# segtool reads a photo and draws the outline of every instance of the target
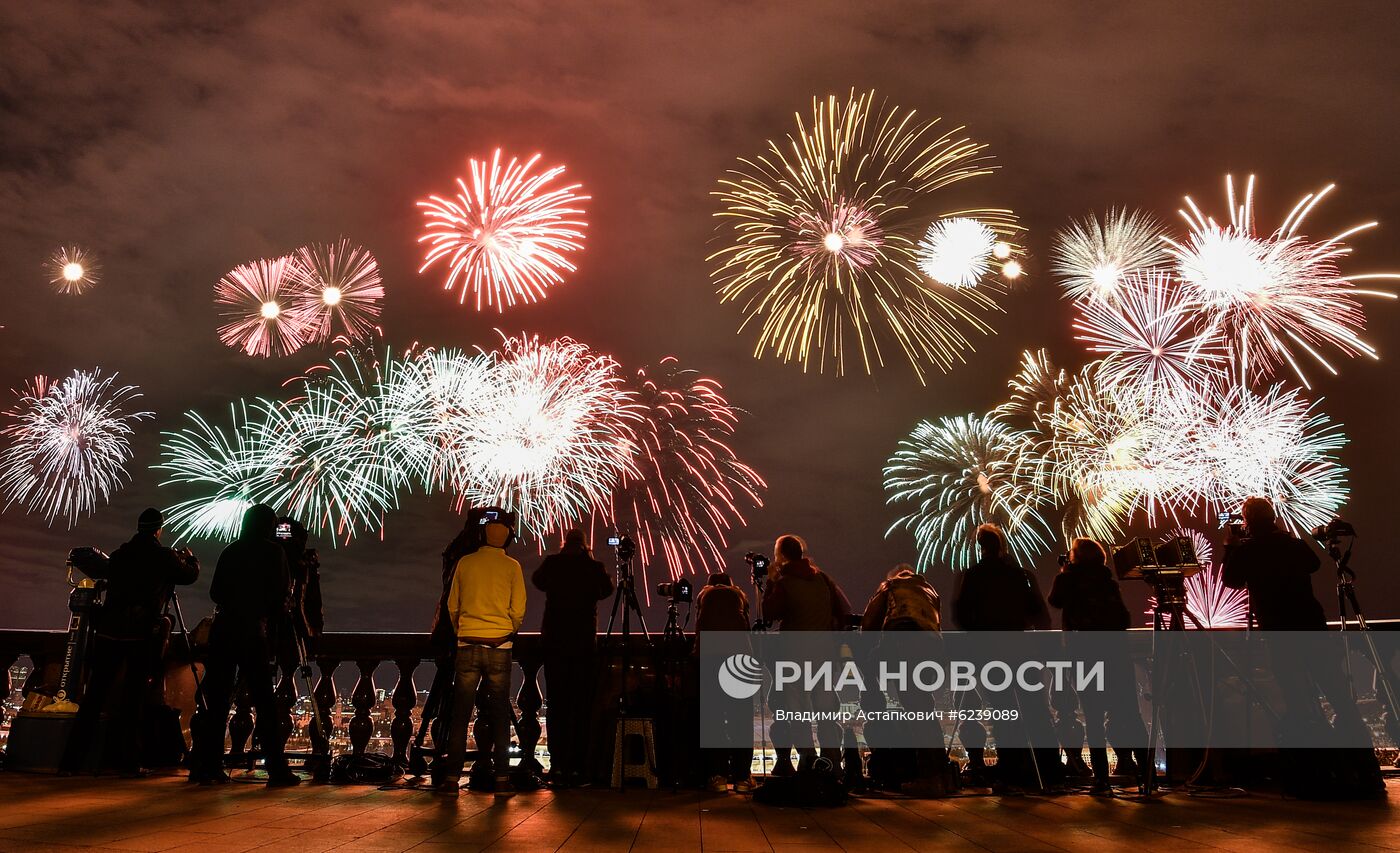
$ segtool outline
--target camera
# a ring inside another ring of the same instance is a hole
[[[1343,537],[1356,537],[1354,526],[1340,518],[1335,518],[1327,524],[1316,527],[1311,531],[1311,535],[1321,546],[1333,543]]]
[[[1244,520],[1242,516],[1236,513],[1222,512],[1218,515],[1219,530],[1228,530],[1230,535],[1235,538],[1243,538],[1245,535]]]
[[[291,523],[287,522],[276,524],[275,533],[276,538],[283,540],[288,540],[292,538],[293,532]]]
[[[763,580],[767,578],[768,568],[770,564],[770,558],[752,551],[745,554],[745,560],[752,567],[753,577],[757,580]]]
[[[693,585],[687,580],[682,578],[672,582],[662,582],[657,585],[658,595],[671,599],[674,603],[689,603],[693,601]]]
[[[1057,556],[1057,563],[1059,567],[1064,568],[1069,564],[1070,560],[1068,554],[1061,554]]]
[[[608,537],[608,544],[616,548],[616,555],[618,560],[624,562],[628,561],[635,555],[635,543],[627,535],[616,535]]]
[[[500,512],[496,510],[486,510],[483,511],[479,520],[478,524],[483,526],[489,523],[500,521]]]

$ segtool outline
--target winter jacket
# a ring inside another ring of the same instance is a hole
[[[707,631],[748,631],[750,627],[747,597],[741,589],[727,583],[715,583],[713,581],[702,588],[696,598],[696,614],[695,629],[697,633]]]
[[[1051,622],[1042,591],[1035,575],[1000,557],[985,557],[962,574],[954,604],[954,616],[959,627],[964,630],[992,630],[1015,631],[1050,628]]]
[[[826,631],[846,629],[851,613],[851,607],[845,594],[834,581],[805,558],[784,564],[764,595],[763,604],[764,619],[779,623],[781,630]]]
[[[593,644],[597,631],[597,602],[612,596],[614,589],[613,578],[601,562],[591,557],[586,549],[566,547],[561,552],[547,556],[532,574],[532,585],[545,593],[545,607],[541,630],[543,641],[549,645],[584,643]]]
[[[1313,549],[1300,539],[1280,530],[1270,530],[1250,537],[1245,541],[1227,548],[1222,569],[1222,582],[1231,588],[1248,590],[1252,609],[1261,630],[1315,630],[1327,627],[1324,612],[1313,591],[1311,576],[1319,569],[1320,561]]]
[[[938,594],[925,578],[906,569],[883,582],[868,603],[862,618],[862,630],[867,631],[883,630],[897,625],[915,627],[921,630],[940,631],[940,602]]]
[[[1111,570],[1103,563],[1093,564],[1069,563],[1055,579],[1049,597],[1049,604],[1062,610],[1062,628],[1067,631],[1126,631],[1131,625],[1131,616],[1123,600],[1120,587]]]
[[[284,550],[275,539],[276,513],[256,505],[245,513],[241,537],[226,547],[219,557],[210,589],[210,597],[217,606],[220,617],[227,622],[256,623],[282,619],[286,614],[291,593],[291,580]]]
[[[147,639],[153,636],[175,586],[193,584],[199,575],[199,561],[192,556],[186,558],[163,546],[153,533],[137,533],[132,539],[117,548],[109,560],[85,571],[90,577],[108,580],[105,602],[95,622],[99,634],[117,639]]]

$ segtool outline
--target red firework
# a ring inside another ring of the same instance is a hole
[[[499,148],[489,162],[470,159],[468,179],[458,178],[455,199],[435,195],[417,203],[426,218],[426,232],[418,239],[429,246],[420,274],[441,260],[449,267],[444,290],[460,289],[459,302],[464,303],[471,294],[477,310],[493,305],[500,311],[519,302],[530,303],[545,298],[547,288],[563,282],[563,275],[576,269],[568,257],[582,248],[586,225],[581,204],[590,197],[576,193],[581,185],[553,186],[565,169],[561,165],[537,173],[533,171],[540,158],[538,154],[523,163],[512,157],[504,165]]]

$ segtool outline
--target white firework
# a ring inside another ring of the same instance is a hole
[[[72,528],[79,515],[90,515],[99,503],[105,503],[130,480],[124,466],[132,457],[130,442],[136,422],[154,416],[150,411],[128,412],[129,405],[141,395],[135,385],[114,386],[117,374],[103,378],[99,369],[89,372],[75,370],[70,376],[57,382],[41,375],[17,395],[19,400],[4,413],[4,425],[0,433],[8,442],[0,457],[0,491],[8,505],[19,503],[45,516],[50,523],[61,514]]]
[[[1062,231],[1057,238],[1053,254],[1053,271],[1058,274],[1065,297],[1089,302],[1114,301],[1128,276],[1145,274],[1166,265],[1169,259],[1161,226],[1153,217],[1124,209],[1107,213],[1102,222],[1092,215]]]

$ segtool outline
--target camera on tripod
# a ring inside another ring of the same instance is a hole
[[[1241,539],[1245,537],[1244,518],[1240,515],[1235,513],[1223,512],[1218,515],[1219,523],[1219,529],[1224,530],[1228,530],[1231,537],[1235,539]]]
[[[693,599],[693,585],[686,579],[682,578],[675,581],[658,583],[657,588],[658,595],[669,599],[673,603],[691,603]]]
[[[1335,518],[1327,524],[1318,526],[1311,531],[1311,536],[1321,545],[1325,546],[1335,544],[1343,537],[1356,537],[1354,526],[1340,518]]]
[[[635,543],[627,535],[616,534],[608,537],[607,541],[608,545],[616,549],[616,556],[619,562],[625,562],[630,560],[635,554]]]

